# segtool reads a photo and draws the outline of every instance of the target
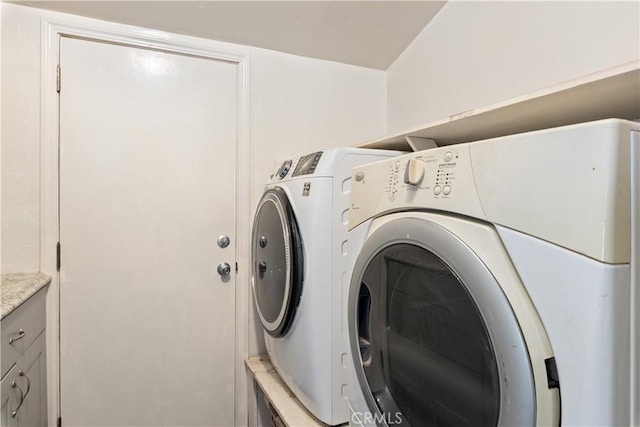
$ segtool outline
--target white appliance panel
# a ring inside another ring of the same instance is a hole
[[[639,123],[611,119],[451,146],[435,148],[354,168],[349,216],[350,243],[355,249],[349,261],[352,266],[358,250],[385,220],[401,214],[418,218],[426,211],[449,216],[451,220],[471,223],[479,221],[492,227],[504,246],[508,261],[516,271],[532,304],[528,314],[514,308],[523,331],[539,316],[543,341],[548,340],[559,373],[562,425],[627,425],[636,413],[632,381],[637,381],[637,362],[630,359],[631,341],[639,338],[630,325],[637,304],[631,301],[637,242],[632,240],[632,224],[637,225],[638,219],[632,216],[632,206],[637,207],[637,185],[630,173],[635,165],[630,146],[638,149]],[[504,288],[511,303],[516,304],[517,298],[508,291],[516,282],[501,277],[491,259],[499,252],[471,235],[458,234],[463,241],[485,254],[481,257]],[[352,374],[349,378],[352,424],[373,425],[363,416],[368,408]],[[535,334],[526,334],[529,348],[539,346]],[[554,411],[553,406],[540,410],[547,415]]]
[[[278,187],[285,191],[297,220],[303,244],[304,260],[304,281],[300,301],[292,324],[287,333],[278,339],[265,333],[265,341],[272,361],[281,377],[306,407],[320,420],[331,425],[348,422],[348,409],[346,391],[343,387],[346,370],[346,329],[341,319],[343,299],[348,282],[347,256],[350,250],[347,226],[347,216],[352,182],[351,175],[353,166],[399,155],[394,151],[341,148],[317,152],[282,162],[269,179],[265,189]]]

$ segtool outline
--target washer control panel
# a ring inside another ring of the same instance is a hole
[[[400,189],[407,191],[414,191],[425,190],[429,191],[434,199],[452,197],[456,179],[456,173],[460,153],[454,149],[449,149],[440,155],[431,154],[429,150],[413,155],[409,158],[401,157],[389,163],[384,191],[390,201],[395,201],[396,195]]]
[[[279,181],[287,178],[291,178],[302,175],[311,175],[315,173],[323,153],[321,150],[320,152],[316,152],[297,158],[286,160],[280,164],[274,173],[269,177],[273,181]]]
[[[301,175],[306,175],[313,174],[315,171],[323,153],[324,152],[320,151],[301,157],[298,162],[292,175],[293,177]]]
[[[389,163],[386,184],[383,191],[387,193],[387,197],[392,201],[395,201],[395,196],[398,190],[398,180],[400,172],[400,168],[401,164],[400,159]]]
[[[277,169],[276,176],[280,179],[282,179],[286,177],[290,170],[292,165],[292,160],[285,160],[281,165],[278,170]]]
[[[459,157],[459,154],[452,151],[446,151],[442,157],[442,163],[438,163],[435,182],[433,188],[433,192],[434,196],[448,196],[452,193],[453,183],[455,179],[455,173],[456,161]]]
[[[384,212],[412,209],[427,209],[448,211],[471,215],[482,218],[483,212],[476,192],[468,144],[455,145],[435,148],[408,154],[387,160],[357,167],[353,170],[354,182],[352,186],[349,222],[351,227]]]

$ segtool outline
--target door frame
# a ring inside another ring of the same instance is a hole
[[[631,130],[630,142],[631,200],[631,249],[630,272],[630,395],[630,417],[631,425],[639,425],[640,421],[640,363],[638,359],[640,355],[640,183],[640,138],[640,131]]]
[[[50,425],[55,426],[57,418],[61,415],[60,396],[60,340],[59,304],[60,298],[59,275],[57,271],[57,245],[59,238],[59,99],[57,91],[57,70],[61,37],[65,36],[89,39],[99,42],[116,43],[135,47],[156,49],[172,53],[189,55],[234,63],[237,67],[237,97],[236,192],[236,249],[235,258],[241,268],[236,272],[235,305],[235,321],[236,325],[234,374],[235,378],[235,425],[247,425],[248,399],[244,361],[248,354],[248,341],[250,209],[250,191],[249,62],[250,58],[248,52],[234,51],[216,41],[180,35],[144,28],[55,13],[46,13],[41,20],[41,38],[42,54],[41,58],[40,173],[41,188],[40,195],[40,271],[51,272],[52,278],[47,298],[47,375],[48,419]]]

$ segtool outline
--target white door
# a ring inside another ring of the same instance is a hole
[[[223,61],[79,39],[62,37],[60,44],[61,84],[60,105],[60,230],[61,253],[60,290],[61,413],[63,426],[201,426],[234,424],[235,283],[235,181],[237,118],[237,65]],[[231,264],[231,274],[223,278],[215,268],[223,261]],[[224,249],[215,244],[219,235],[229,235],[231,244]]]

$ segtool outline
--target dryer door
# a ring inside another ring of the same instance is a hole
[[[407,217],[386,222],[370,236],[356,262],[350,289],[349,310],[350,345],[357,378],[376,424],[398,424],[418,426],[504,426],[536,424],[536,401],[534,381],[526,345],[511,306],[492,274],[472,251],[452,233],[429,221]]]
[[[252,237],[252,286],[258,314],[265,331],[276,338],[286,334],[293,320],[302,290],[303,276],[303,258],[302,243],[295,217],[285,191],[281,188],[275,187],[265,192],[259,203],[254,221]]]

